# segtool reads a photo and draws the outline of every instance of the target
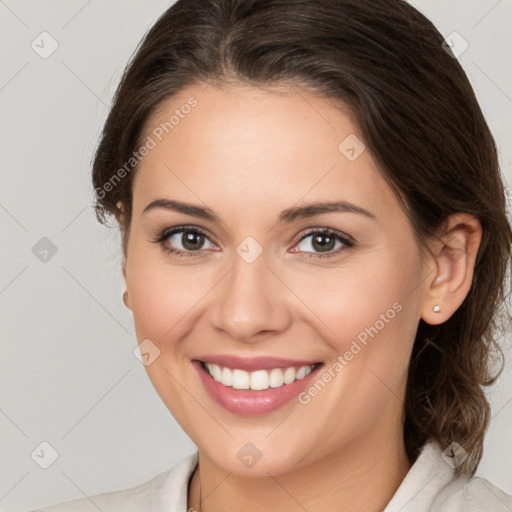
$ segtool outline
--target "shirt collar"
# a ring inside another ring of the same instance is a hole
[[[383,512],[429,512],[432,505],[442,489],[448,485],[454,478],[454,470],[441,456],[442,452],[436,441],[432,440],[426,442],[416,460],[412,466]]]
[[[423,447],[416,460],[383,512],[428,512],[437,495],[454,477],[453,469],[442,459],[440,446],[434,441],[428,441]],[[187,512],[188,491],[189,481],[197,466],[199,455],[197,451],[183,459],[171,469],[161,494],[158,512]]]

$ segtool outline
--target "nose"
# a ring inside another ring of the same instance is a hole
[[[276,271],[271,268],[264,252],[250,264],[236,254],[234,255],[232,268],[227,275],[217,287],[217,293],[210,304],[209,311],[210,323],[216,330],[237,341],[247,343],[256,343],[263,338],[284,332],[289,326],[292,318],[289,301],[293,295],[278,277]]]

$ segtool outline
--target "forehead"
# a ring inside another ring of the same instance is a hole
[[[160,197],[178,197],[198,202],[198,198],[210,205],[235,204],[240,213],[254,214],[254,209],[269,204],[290,206],[289,202],[345,199],[371,206],[375,210],[398,207],[393,194],[364,145],[350,116],[324,98],[292,86],[267,89],[245,86],[217,87],[213,85],[198,84],[183,90],[161,105],[148,122],[144,134],[145,140],[151,139],[152,148],[139,164],[134,183],[134,211],[143,209],[148,202]]]

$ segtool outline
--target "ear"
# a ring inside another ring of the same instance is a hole
[[[428,324],[435,325],[443,323],[460,307],[471,287],[475,263],[482,236],[482,228],[480,222],[474,216],[463,213],[458,213],[450,216],[443,225],[441,234],[430,243],[435,272],[427,281],[427,289],[422,303],[421,318]],[[434,306],[439,306],[439,311],[434,311]]]
[[[126,307],[131,310],[131,308],[129,298],[129,293],[127,288],[126,279],[126,258],[123,257],[122,268],[122,272],[124,283],[124,290],[122,296],[123,301]]]
[[[122,272],[124,283],[124,290],[122,295],[123,301],[125,305],[128,309],[131,309],[129,301],[129,294],[127,289],[126,278],[126,257],[127,256],[123,255],[122,266]],[[123,216],[124,214],[124,204],[119,200],[116,204],[117,210],[114,214],[117,221],[120,227],[123,236],[124,236],[123,232],[124,220]]]
[[[116,220],[120,226],[124,226],[124,216],[123,218],[124,210],[124,206],[121,200],[116,203],[116,210],[114,213]]]

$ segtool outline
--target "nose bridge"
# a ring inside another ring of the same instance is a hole
[[[286,328],[289,318],[289,313],[286,308],[283,285],[275,276],[269,267],[271,263],[266,252],[252,241],[247,239],[237,247],[233,256],[232,267],[229,273],[223,281],[212,307],[211,322],[215,328],[223,331],[235,340],[250,342],[257,334],[262,332],[279,331]]]

